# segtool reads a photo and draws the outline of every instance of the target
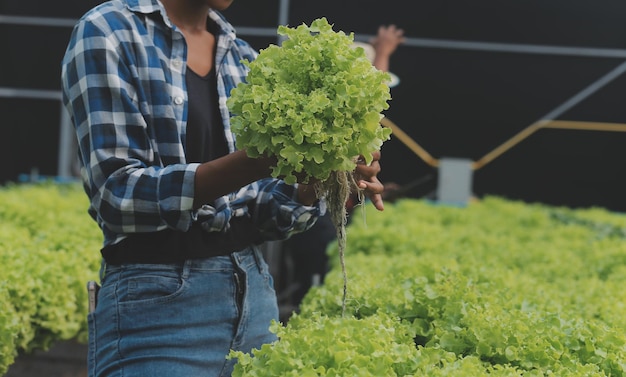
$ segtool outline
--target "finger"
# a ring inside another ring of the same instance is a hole
[[[381,212],[384,208],[383,199],[382,195],[384,191],[384,187],[380,181],[375,178],[373,182],[368,182],[363,180],[359,181],[358,185],[363,191],[367,196],[375,207]]]
[[[356,166],[355,171],[358,177],[364,177],[361,179],[366,179],[369,177],[373,177],[377,175],[381,170],[381,166],[379,162],[378,161],[374,161],[370,164],[372,165],[359,164]]]
[[[382,211],[384,210],[384,202],[381,194],[377,194],[370,196],[370,200],[377,210]]]
[[[383,199],[382,195],[385,189],[385,188],[381,181],[375,175],[371,175],[368,179],[361,179],[357,181],[357,185],[360,190],[368,197],[375,207],[377,209],[381,212],[384,208]]]
[[[384,185],[379,181],[377,177],[373,177],[369,180],[359,180],[357,184],[360,189],[364,191],[367,195],[380,194],[384,193]]]

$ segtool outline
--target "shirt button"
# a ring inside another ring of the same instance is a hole
[[[182,63],[182,61],[177,59],[172,62],[172,63],[174,67],[179,68],[181,67]]]
[[[178,96],[174,98],[174,102],[176,105],[180,105],[183,104],[183,98]]]

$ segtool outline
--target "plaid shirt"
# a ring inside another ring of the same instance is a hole
[[[187,108],[187,94],[185,86],[186,44],[183,35],[171,22],[158,0],[112,0],[104,3],[85,14],[74,28],[62,65],[62,85],[65,105],[75,125],[83,169],[85,190],[90,199],[89,212],[103,230],[105,245],[115,244],[133,232],[153,232],[166,229],[188,230],[194,221],[199,221],[207,231],[221,231],[227,228],[231,216],[249,216],[267,239],[284,239],[293,233],[308,229],[325,210],[323,204],[310,207],[295,202],[296,189],[282,181],[268,178],[253,183],[232,194],[224,196],[198,210],[193,210],[195,172],[199,164],[186,162],[185,151]],[[250,45],[236,37],[233,27],[217,12],[210,10],[209,16],[219,27],[215,60],[218,83],[219,104],[229,151],[235,151],[235,141],[230,126],[226,100],[231,90],[246,78],[247,68],[240,60],[253,60],[258,54]]]

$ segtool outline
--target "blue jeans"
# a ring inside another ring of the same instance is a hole
[[[88,368],[90,377],[116,376],[133,377],[160,377],[231,376],[234,360],[225,360],[231,349],[247,352],[276,340],[276,335],[269,332],[270,321],[279,317],[272,277],[260,251],[255,247],[224,256],[189,261],[179,264],[130,264],[118,266],[103,265],[97,309],[88,316],[89,334]]]

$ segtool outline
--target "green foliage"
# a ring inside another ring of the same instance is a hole
[[[573,210],[487,197],[464,208],[441,206],[427,201],[403,200],[386,206],[384,213],[365,206],[367,222],[355,218],[347,230],[350,236],[346,250],[351,287],[347,302],[347,315],[342,317],[342,280],[336,244],[328,249],[334,264],[324,283],[307,294],[299,312],[285,325],[274,323],[273,328],[280,340],[249,353],[233,352],[229,356],[238,360],[233,376],[420,376],[525,377],[568,376],[602,377],[626,376],[626,265],[626,216],[597,208]],[[4,374],[18,353],[46,347],[53,341],[85,336],[87,306],[85,281],[96,278],[100,258],[101,234],[94,222],[88,219],[86,198],[79,185],[11,185],[0,190],[0,375]]]
[[[86,325],[87,301],[85,285],[88,280],[96,279],[100,258],[98,251],[101,247],[102,237],[97,225],[87,215],[87,199],[79,184],[58,185],[45,183],[34,185],[12,185],[0,188],[0,302],[4,311],[0,316],[0,372],[9,366],[18,352],[29,352],[36,349],[47,349],[54,341],[71,339],[86,340]]]
[[[12,303],[6,286],[6,282],[0,282],[0,311],[0,375],[4,375],[8,368],[8,366],[12,364],[17,354],[15,343],[19,330],[19,325],[18,316]]]
[[[387,317],[387,325],[414,335],[410,342],[418,351],[416,364],[404,363],[403,375],[390,368],[388,375],[433,376],[626,376],[626,292],[623,288],[626,269],[625,216],[596,208],[574,210],[488,197],[464,207],[449,207],[426,201],[406,200],[387,205],[383,213],[367,207],[367,223],[356,217],[348,228],[346,256],[351,288],[346,302],[349,317],[367,324],[369,318]],[[313,358],[319,353],[315,332],[306,333],[306,343],[314,345],[311,350],[293,342],[307,326],[307,321],[317,324],[321,312],[331,320],[341,318],[342,306],[341,294],[343,282],[338,263],[337,246],[331,244],[328,250],[334,264],[323,285],[312,289],[302,303],[296,326],[287,325],[287,337],[293,350],[292,363]],[[359,350],[363,340],[356,336],[350,350]],[[319,336],[334,337],[318,329]],[[281,347],[282,339],[271,347]],[[272,356],[262,362],[272,364]],[[394,342],[403,342],[402,338],[395,338]]]
[[[273,345],[265,345],[259,350],[254,350],[254,357],[240,352],[232,352],[230,357],[236,357],[239,361],[232,376],[272,377],[277,376],[364,376],[378,377],[404,375],[415,368],[419,357],[418,349],[412,344],[412,335],[408,327],[389,317],[381,315],[358,319],[351,317],[331,317],[318,315],[302,320],[295,316],[286,328],[274,323],[273,329],[281,339]]]
[[[302,173],[320,180],[326,180],[332,171],[352,171],[355,166],[355,158],[361,155],[371,162],[371,152],[378,150],[391,133],[390,129],[380,127],[381,111],[388,108],[389,88],[386,83],[390,76],[372,66],[362,48],[350,48],[354,37],[341,32],[335,32],[324,17],[313,21],[310,27],[304,24],[296,28],[278,27],[278,34],[288,37],[280,46],[272,45],[261,51],[257,59],[247,63],[250,69],[246,83],[241,83],[233,90],[227,103],[232,113],[232,129],[236,136],[238,148],[246,149],[248,156],[273,155],[279,160],[273,170],[273,177],[283,176],[288,183],[295,183],[294,173]]]

